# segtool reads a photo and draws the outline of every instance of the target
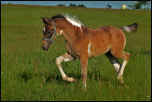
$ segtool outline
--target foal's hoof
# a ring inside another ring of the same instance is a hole
[[[124,84],[124,81],[122,80],[118,80],[120,84]]]
[[[71,78],[71,82],[76,82],[76,79],[72,77]]]
[[[124,84],[124,82],[122,76],[118,76],[117,78],[119,82],[119,83]]]
[[[68,81],[71,82],[76,82],[76,79],[72,77],[66,77],[66,79],[63,79]]]

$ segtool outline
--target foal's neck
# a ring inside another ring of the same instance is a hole
[[[80,38],[82,34],[82,28],[79,27],[71,24],[72,23],[67,22],[63,25],[62,26],[61,28],[63,29],[63,34],[62,32],[61,36],[62,34],[65,39],[71,46],[77,42]]]

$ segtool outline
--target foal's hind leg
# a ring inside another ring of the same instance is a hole
[[[123,58],[124,60],[122,64],[122,67],[119,72],[117,79],[120,81],[122,82],[120,83],[124,83],[123,80],[123,74],[125,67],[129,60],[130,54],[131,53],[123,52]]]
[[[68,77],[64,72],[62,68],[61,63],[63,60],[65,62],[70,61],[76,59],[74,58],[70,55],[67,53],[65,53],[65,54],[61,56],[56,58],[56,64],[60,72],[63,79],[71,82],[75,82],[76,80],[72,77]]]
[[[112,63],[114,67],[117,72],[118,73],[119,73],[121,66],[121,65],[117,59],[117,58],[114,57],[110,52],[111,51],[108,52],[105,54],[108,58],[111,63]]]
[[[125,67],[128,62],[130,55],[131,54],[126,52],[120,51],[111,51],[111,53],[114,57],[119,58],[125,59],[124,60],[122,64],[122,66],[118,74],[118,75],[117,79],[122,83],[124,83],[123,78],[123,74]]]

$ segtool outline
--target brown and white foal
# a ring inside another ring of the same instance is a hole
[[[130,53],[126,52],[123,51],[124,48],[126,43],[126,38],[123,32],[123,31],[132,32],[136,31],[137,29],[137,23],[119,28],[109,26],[105,26],[97,29],[93,29],[85,27],[80,21],[75,19],[75,17],[71,17],[68,15],[57,15],[50,18],[52,19],[44,18],[41,17],[44,23],[43,34],[43,40],[42,49],[44,50],[48,50],[51,43],[53,43],[55,38],[60,35],[61,35],[65,38],[66,42],[65,44],[67,51],[64,55],[61,56],[56,58],[56,64],[61,74],[63,79],[71,82],[75,82],[76,80],[72,77],[68,77],[64,72],[62,68],[61,63],[62,62],[70,61],[75,59],[79,59],[81,63],[81,76],[83,84],[83,85],[86,89],[87,72],[88,58],[101,56],[101,55],[105,54],[113,65],[114,67],[118,73],[118,75],[117,79],[122,83],[123,83],[123,73],[130,56]],[[124,60],[122,64],[122,67],[121,65],[117,59],[118,58],[120,58]]]

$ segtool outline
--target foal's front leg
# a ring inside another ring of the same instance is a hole
[[[81,66],[81,75],[83,86],[86,90],[86,84],[87,76],[87,72],[88,58],[88,54],[84,54],[80,56]]]
[[[62,68],[61,63],[63,60],[65,62],[70,61],[76,59],[74,58],[70,55],[67,53],[65,53],[65,54],[61,56],[56,58],[56,64],[60,72],[63,79],[71,82],[75,82],[77,80],[72,77],[68,77],[64,72]]]

